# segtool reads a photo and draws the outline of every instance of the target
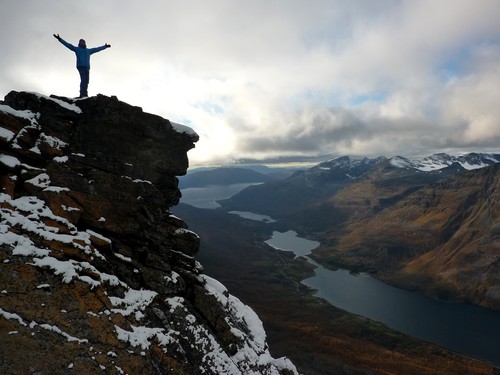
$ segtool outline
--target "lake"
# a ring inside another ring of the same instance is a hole
[[[500,313],[470,304],[450,304],[434,300],[419,293],[403,290],[383,283],[366,274],[353,275],[347,270],[330,271],[306,256],[320,244],[300,237],[292,230],[285,232],[274,232],[271,238],[265,242],[275,248],[294,252],[296,256],[303,256],[318,267],[315,271],[315,276],[304,280],[303,284],[317,290],[315,295],[326,300],[334,306],[385,324],[391,328],[409,335],[444,346],[454,351],[495,363],[500,365]],[[181,202],[200,208],[215,208],[220,207],[216,200],[229,198],[251,184],[235,184],[228,186],[213,186],[201,188],[191,188],[182,190],[183,195]],[[271,223],[275,221],[272,217],[247,212],[231,211],[243,218]]]
[[[414,337],[433,342],[458,352],[500,364],[500,313],[495,311],[468,304],[454,304],[441,302],[430,298],[420,293],[405,290],[391,286],[373,278],[367,274],[352,274],[347,270],[332,271],[324,268],[310,258],[306,257],[309,261],[317,266],[316,275],[303,281],[303,284],[317,290],[316,296],[323,298],[333,305],[344,310],[381,322],[394,329]],[[298,237],[295,231],[282,232],[274,232],[272,238],[265,242],[276,248],[290,250],[298,256],[305,256],[318,246],[318,242]]]
[[[235,214],[243,218],[258,221],[270,223],[273,223],[277,221],[277,220],[272,219],[270,216],[257,214],[251,212],[241,211],[230,211],[227,213],[231,214]]]
[[[298,237],[295,231],[290,230],[282,233],[277,231],[273,232],[272,238],[264,242],[277,249],[291,251],[297,256],[304,256],[310,254],[312,250],[318,247],[320,243],[316,241],[307,240],[307,239]]]
[[[220,207],[216,200],[228,199],[248,186],[260,184],[261,183],[238,183],[240,184],[224,185],[214,185],[203,187],[190,188],[182,189],[181,192],[182,196],[180,201],[198,208],[203,208],[212,209]]]

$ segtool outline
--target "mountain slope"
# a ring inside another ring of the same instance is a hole
[[[291,176],[283,180],[269,182],[261,185],[248,187],[230,199],[220,202],[222,206],[228,209],[246,210],[278,217],[283,217],[287,215],[294,215],[309,207],[322,202],[355,178],[363,174],[373,166],[385,159],[374,159],[352,160],[347,156],[325,162],[304,171],[297,171]]]
[[[449,218],[446,226],[442,232],[445,241],[430,251],[410,261],[395,277],[410,285],[416,284],[430,294],[438,295],[449,290],[454,291],[455,297],[488,307],[500,310],[500,166],[495,166],[463,176],[457,183],[467,179],[462,189],[471,190],[471,185],[477,188],[476,192],[471,192],[467,198],[463,198],[460,206],[461,214]],[[426,283],[419,282],[423,278],[429,279]],[[450,193],[444,192],[443,197]],[[454,188],[461,189],[459,185]]]
[[[309,219],[314,220],[314,216],[322,215],[323,205],[336,197],[339,191],[346,191],[345,187],[354,187],[361,178],[369,178],[374,181],[373,186],[376,190],[388,187],[392,184],[406,186],[409,192],[413,189],[469,169],[475,169],[500,163],[500,154],[482,154],[472,153],[456,157],[441,153],[420,159],[414,160],[399,156],[388,158],[383,157],[356,159],[345,156],[326,161],[306,170],[296,172],[291,176],[282,180],[269,182],[256,186],[249,187],[227,200],[220,202],[222,206],[228,209],[247,210],[263,214],[284,218],[290,215],[292,221],[304,214]],[[392,197],[388,191],[376,199],[398,199],[398,197]],[[371,177],[364,177],[366,173],[376,174]],[[405,192],[399,190],[398,195]],[[383,167],[383,171],[376,170]]]
[[[199,237],[180,219],[171,214],[168,208],[178,203],[180,195],[176,176],[184,174],[188,166],[187,152],[199,138],[190,129],[144,112],[139,108],[102,95],[77,101],[22,92],[10,92],[0,104],[0,286],[0,372],[8,374],[29,373],[65,373],[94,374],[102,371],[111,374],[200,374],[296,374],[295,366],[285,358],[275,359],[270,355],[263,326],[257,315],[217,281],[204,274],[202,267],[193,257],[199,246]]]
[[[360,270],[367,270],[392,283],[414,289],[419,289],[440,298],[471,302],[500,310],[498,264],[498,212],[495,201],[499,154],[483,154],[473,153],[456,157],[441,153],[417,160],[400,157],[355,160],[345,157],[331,160],[283,180],[248,188],[222,203],[225,209],[244,210],[270,215],[296,230],[320,241],[322,246],[314,252],[316,259],[325,263]]]
[[[379,277],[397,284],[412,288],[417,288],[441,298],[467,301],[500,310],[500,278],[498,274],[500,247],[500,211],[498,206],[500,182],[500,165],[493,166],[455,175],[438,183],[423,187],[416,192],[381,212],[356,220],[352,217],[342,231],[332,231],[326,238],[330,237],[330,242],[335,238],[335,247],[324,247],[317,252],[318,256],[337,257],[337,262],[351,267],[361,265],[377,271]]]

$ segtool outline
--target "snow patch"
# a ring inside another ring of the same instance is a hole
[[[40,114],[36,113],[36,114],[29,110],[16,110],[6,105],[0,104],[0,111],[13,116],[27,120],[28,120],[33,124],[37,124],[37,120],[40,116]]]
[[[483,168],[488,166],[488,164],[482,162],[477,164],[470,164],[470,163],[466,161],[466,162],[461,163],[462,167],[463,167],[468,170],[471,170]]]
[[[114,253],[115,256],[123,261],[127,262],[132,263],[132,259],[129,257],[127,257],[119,253]]]
[[[134,313],[136,320],[140,320],[144,316],[142,312],[153,300],[157,296],[156,292],[148,290],[136,290],[129,288],[125,293],[124,297],[122,298],[110,296],[108,297],[113,306],[118,306],[123,308],[115,308],[110,311],[126,316],[128,316]]]
[[[47,188],[50,184],[50,179],[49,175],[45,173],[42,173],[38,175],[31,179],[25,182],[41,188]]]
[[[131,325],[132,331],[128,331],[121,328],[115,325],[115,329],[117,333],[117,338],[121,341],[128,342],[131,346],[136,347],[140,346],[144,350],[149,349],[152,340],[156,338],[158,344],[165,347],[176,340],[172,337],[170,333],[165,333],[165,330],[162,328],[136,327]]]
[[[74,211],[80,211],[80,209],[78,208],[73,207],[69,207],[65,205],[61,205],[61,208],[65,211],[69,212]]]
[[[9,130],[2,127],[0,127],[0,138],[2,138],[7,141],[11,141],[15,136],[15,133]]]
[[[113,242],[108,238],[102,235],[96,232],[89,229],[87,229],[86,232],[87,233],[90,235],[110,244]]]
[[[21,163],[16,157],[8,155],[2,154],[0,154],[0,163],[1,163],[10,168],[14,168],[22,164]]]
[[[392,157],[390,160],[390,165],[398,168],[402,168],[404,169],[413,167],[412,163],[407,159],[406,158],[395,156],[397,157]]]
[[[174,233],[177,235],[188,234],[190,234],[196,237],[196,238],[200,238],[199,237],[196,233],[191,231],[187,229],[181,228],[177,228]]]
[[[181,308],[185,308],[184,305],[184,298],[176,296],[177,297],[171,297],[166,299],[165,301],[170,307],[169,313],[174,313],[176,309]]]
[[[65,332],[55,325],[51,325],[46,323],[39,323],[32,321],[29,325],[17,314],[8,312],[0,308],[0,316],[8,320],[14,320],[18,322],[21,326],[28,327],[31,329],[33,329],[38,326],[39,327],[49,331],[54,332],[66,338],[70,342],[76,342],[80,344],[84,343],[88,343],[88,339],[80,339],[73,336]]]
[[[193,129],[187,126],[170,121],[171,125],[172,125],[173,129],[179,133],[182,133],[187,134],[191,136],[195,136],[197,137],[198,135]]]
[[[74,104],[71,104],[59,99],[54,98],[35,92],[30,92],[28,93],[33,94],[36,96],[40,99],[41,98],[52,101],[53,102],[64,108],[79,114],[83,113],[82,112],[82,111],[79,107]]]
[[[200,277],[205,284],[205,289],[217,299],[221,305],[226,307],[226,311],[237,321],[242,322],[246,326],[247,330],[242,330],[240,326],[234,326],[227,317],[226,321],[231,327],[231,332],[236,336],[241,338],[243,343],[236,353],[230,359],[244,369],[246,363],[257,363],[262,366],[270,366],[271,373],[279,374],[278,368],[289,370],[296,375],[297,371],[292,362],[285,358],[273,359],[266,347],[266,334],[262,322],[255,312],[248,306],[244,304],[236,297],[231,295],[225,287],[218,281],[205,275],[200,275]],[[248,373],[258,373],[248,368]]]
[[[135,179],[131,182],[138,183],[144,183],[148,184],[153,185],[153,183],[151,181],[138,179]]]
[[[52,148],[59,149],[59,150],[67,146],[67,143],[63,141],[56,137],[47,135],[45,133],[41,133],[38,140],[37,141],[36,145],[38,146],[42,141],[50,145]]]
[[[63,331],[59,328],[57,326],[44,323],[45,324],[39,324],[40,327],[46,330],[54,332],[62,336],[67,339],[68,342],[76,342],[80,344],[84,343],[88,343],[88,339],[80,339],[73,336]]]
[[[68,156],[57,156],[53,158],[54,161],[58,163],[66,163],[68,160]]]
[[[0,308],[0,316],[7,320],[13,320],[17,321],[20,325],[24,326],[28,326],[21,317],[17,314],[8,312]]]

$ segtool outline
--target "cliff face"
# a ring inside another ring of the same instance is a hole
[[[223,285],[203,274],[202,266],[192,258],[199,246],[199,237],[181,220],[168,211],[180,199],[176,176],[185,174],[188,167],[187,152],[199,138],[190,129],[144,112],[113,97],[99,96],[77,101],[25,92],[11,92],[0,105],[0,368],[2,373],[65,373],[72,370],[80,374],[108,373],[189,374],[296,373],[295,367],[287,358],[273,359],[269,353],[262,323],[253,311],[227,292]]]

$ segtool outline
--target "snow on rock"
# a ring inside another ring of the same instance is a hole
[[[256,348],[260,350],[264,349],[266,336],[262,323],[258,317],[252,309],[245,305],[237,298],[229,294],[229,293],[225,286],[218,281],[205,275],[200,275],[201,279],[206,283],[205,287],[222,305],[227,306],[231,314],[239,320],[244,322],[249,329],[254,342],[257,346]],[[234,327],[231,328],[240,335],[245,335]]]
[[[483,168],[489,165],[483,162],[475,163],[470,163],[469,161],[465,161],[461,163],[462,167],[463,167],[468,170],[478,169]]]
[[[44,188],[48,187],[50,184],[50,178],[47,173],[42,173],[38,175],[31,179],[25,182],[33,185],[37,187]]]
[[[165,300],[170,307],[170,310],[168,310],[172,313],[174,313],[175,310],[179,308],[183,308],[184,304],[184,299],[185,298],[176,296],[176,297],[167,298],[166,300]]]
[[[84,339],[80,339],[73,336],[64,331],[57,326],[45,323],[38,323],[35,321],[31,321],[29,324],[25,322],[25,320],[15,313],[11,313],[4,310],[0,307],[0,316],[8,320],[13,320],[18,322],[21,326],[28,327],[32,330],[38,326],[48,331],[54,332],[62,336],[69,342],[75,342],[81,344],[88,343],[88,340]]]
[[[127,262],[132,263],[132,259],[129,257],[127,257],[119,253],[114,253],[115,256],[123,261]]]
[[[39,138],[37,142],[37,147],[41,142],[45,142],[53,148],[56,149],[61,149],[67,146],[67,143],[58,138],[57,137],[48,135],[42,132],[39,137]]]
[[[144,113],[138,108],[102,95],[74,103],[71,99],[48,97],[40,94],[11,92],[0,106],[0,132],[1,152],[2,180],[8,184],[0,193],[0,280],[3,284],[0,301],[0,331],[4,333],[2,345],[16,346],[16,350],[5,354],[0,365],[0,372],[14,369],[16,373],[59,372],[62,366],[76,373],[114,372],[133,374],[140,368],[144,373],[227,374],[267,374],[296,373],[295,367],[286,358],[274,359],[269,352],[262,323],[253,310],[228,293],[221,283],[202,274],[202,267],[194,258],[200,239],[183,221],[170,213],[167,209],[178,202],[177,176],[184,174],[188,166],[186,154],[199,138],[192,129],[173,123],[175,135],[165,119]],[[103,132],[108,130],[119,136],[112,147]],[[211,323],[215,309],[222,325],[222,331]]]
[[[152,185],[153,185],[151,181],[144,180],[138,179],[134,179],[133,182],[136,183],[146,183]]]
[[[2,138],[6,141],[10,141],[14,138],[15,134],[15,133],[10,130],[6,129],[2,127],[0,127],[0,138]]]
[[[180,235],[184,234],[188,234],[197,237],[195,238],[199,238],[199,236],[194,232],[184,228],[178,228],[175,232],[175,234],[180,234]]]
[[[87,343],[88,343],[88,339],[80,339],[73,336],[63,331],[58,327],[54,325],[46,324],[48,323],[42,323],[44,324],[39,324],[40,327],[45,329],[46,330],[54,332],[62,336],[67,339],[68,342],[76,342],[80,344]],[[30,324],[30,328],[32,328],[37,324],[33,322]]]
[[[189,135],[198,137],[198,134],[191,128],[185,125],[180,124],[170,121],[171,124],[174,129],[175,130],[180,133],[184,133]]]
[[[33,125],[38,125],[37,120],[41,114],[37,113],[33,113],[32,111],[28,110],[16,110],[6,105],[0,104],[0,111],[18,118],[29,120],[32,124]]]
[[[128,331],[116,326],[115,327],[117,334],[118,339],[122,341],[128,342],[131,346],[135,347],[140,346],[144,350],[150,348],[152,340],[156,339],[159,345],[165,347],[167,346],[176,340],[172,334],[174,332],[167,332],[162,328],[152,328],[140,326],[138,327],[131,325],[132,331]]]
[[[400,168],[413,169],[425,172],[429,172],[438,171],[456,164],[467,170],[483,168],[500,162],[500,154],[485,154],[473,153],[457,156],[453,156],[443,153],[439,153],[424,158],[411,160],[400,156],[395,156],[390,159],[391,165]]]
[[[124,298],[114,297],[108,297],[113,305],[114,306],[118,306],[123,308],[115,308],[110,311],[121,314],[125,316],[130,315],[134,313],[136,320],[140,320],[143,316],[142,312],[153,300],[159,293],[153,291],[147,290],[140,290],[128,289],[125,293]]]
[[[391,158],[390,159],[390,164],[395,167],[400,168],[409,168],[413,167],[413,165],[410,160],[407,159],[402,157],[396,156]]]
[[[74,104],[71,104],[59,99],[54,98],[35,92],[31,92],[31,94],[33,94],[39,98],[40,99],[42,98],[46,100],[49,100],[55,103],[64,108],[79,114],[83,113],[82,112],[82,111],[79,107]]]
[[[282,358],[275,360],[270,354],[267,348],[266,339],[266,334],[262,322],[255,312],[248,306],[244,304],[236,297],[230,294],[223,284],[216,280],[206,275],[199,275],[205,284],[206,290],[216,298],[228,311],[231,316],[234,320],[226,318],[226,322],[231,326],[231,332],[236,336],[242,339],[243,344],[236,353],[230,359],[242,367],[246,363],[257,363],[261,366],[265,366],[270,369],[268,373],[273,373],[278,374],[280,370],[287,369],[293,373],[297,373],[294,365],[287,358]],[[240,328],[241,324],[245,327],[245,332]],[[253,373],[249,368],[247,373]]]
[[[65,163],[69,160],[68,156],[63,156],[59,157],[55,157],[52,159],[56,162],[61,163]]]
[[[24,321],[18,314],[12,313],[5,311],[1,308],[0,309],[0,316],[1,316],[5,319],[9,320],[13,320],[17,321],[20,325],[25,326],[29,326]]]
[[[0,154],[0,163],[1,163],[10,168],[14,168],[22,164],[21,163],[16,157],[8,155]]]

